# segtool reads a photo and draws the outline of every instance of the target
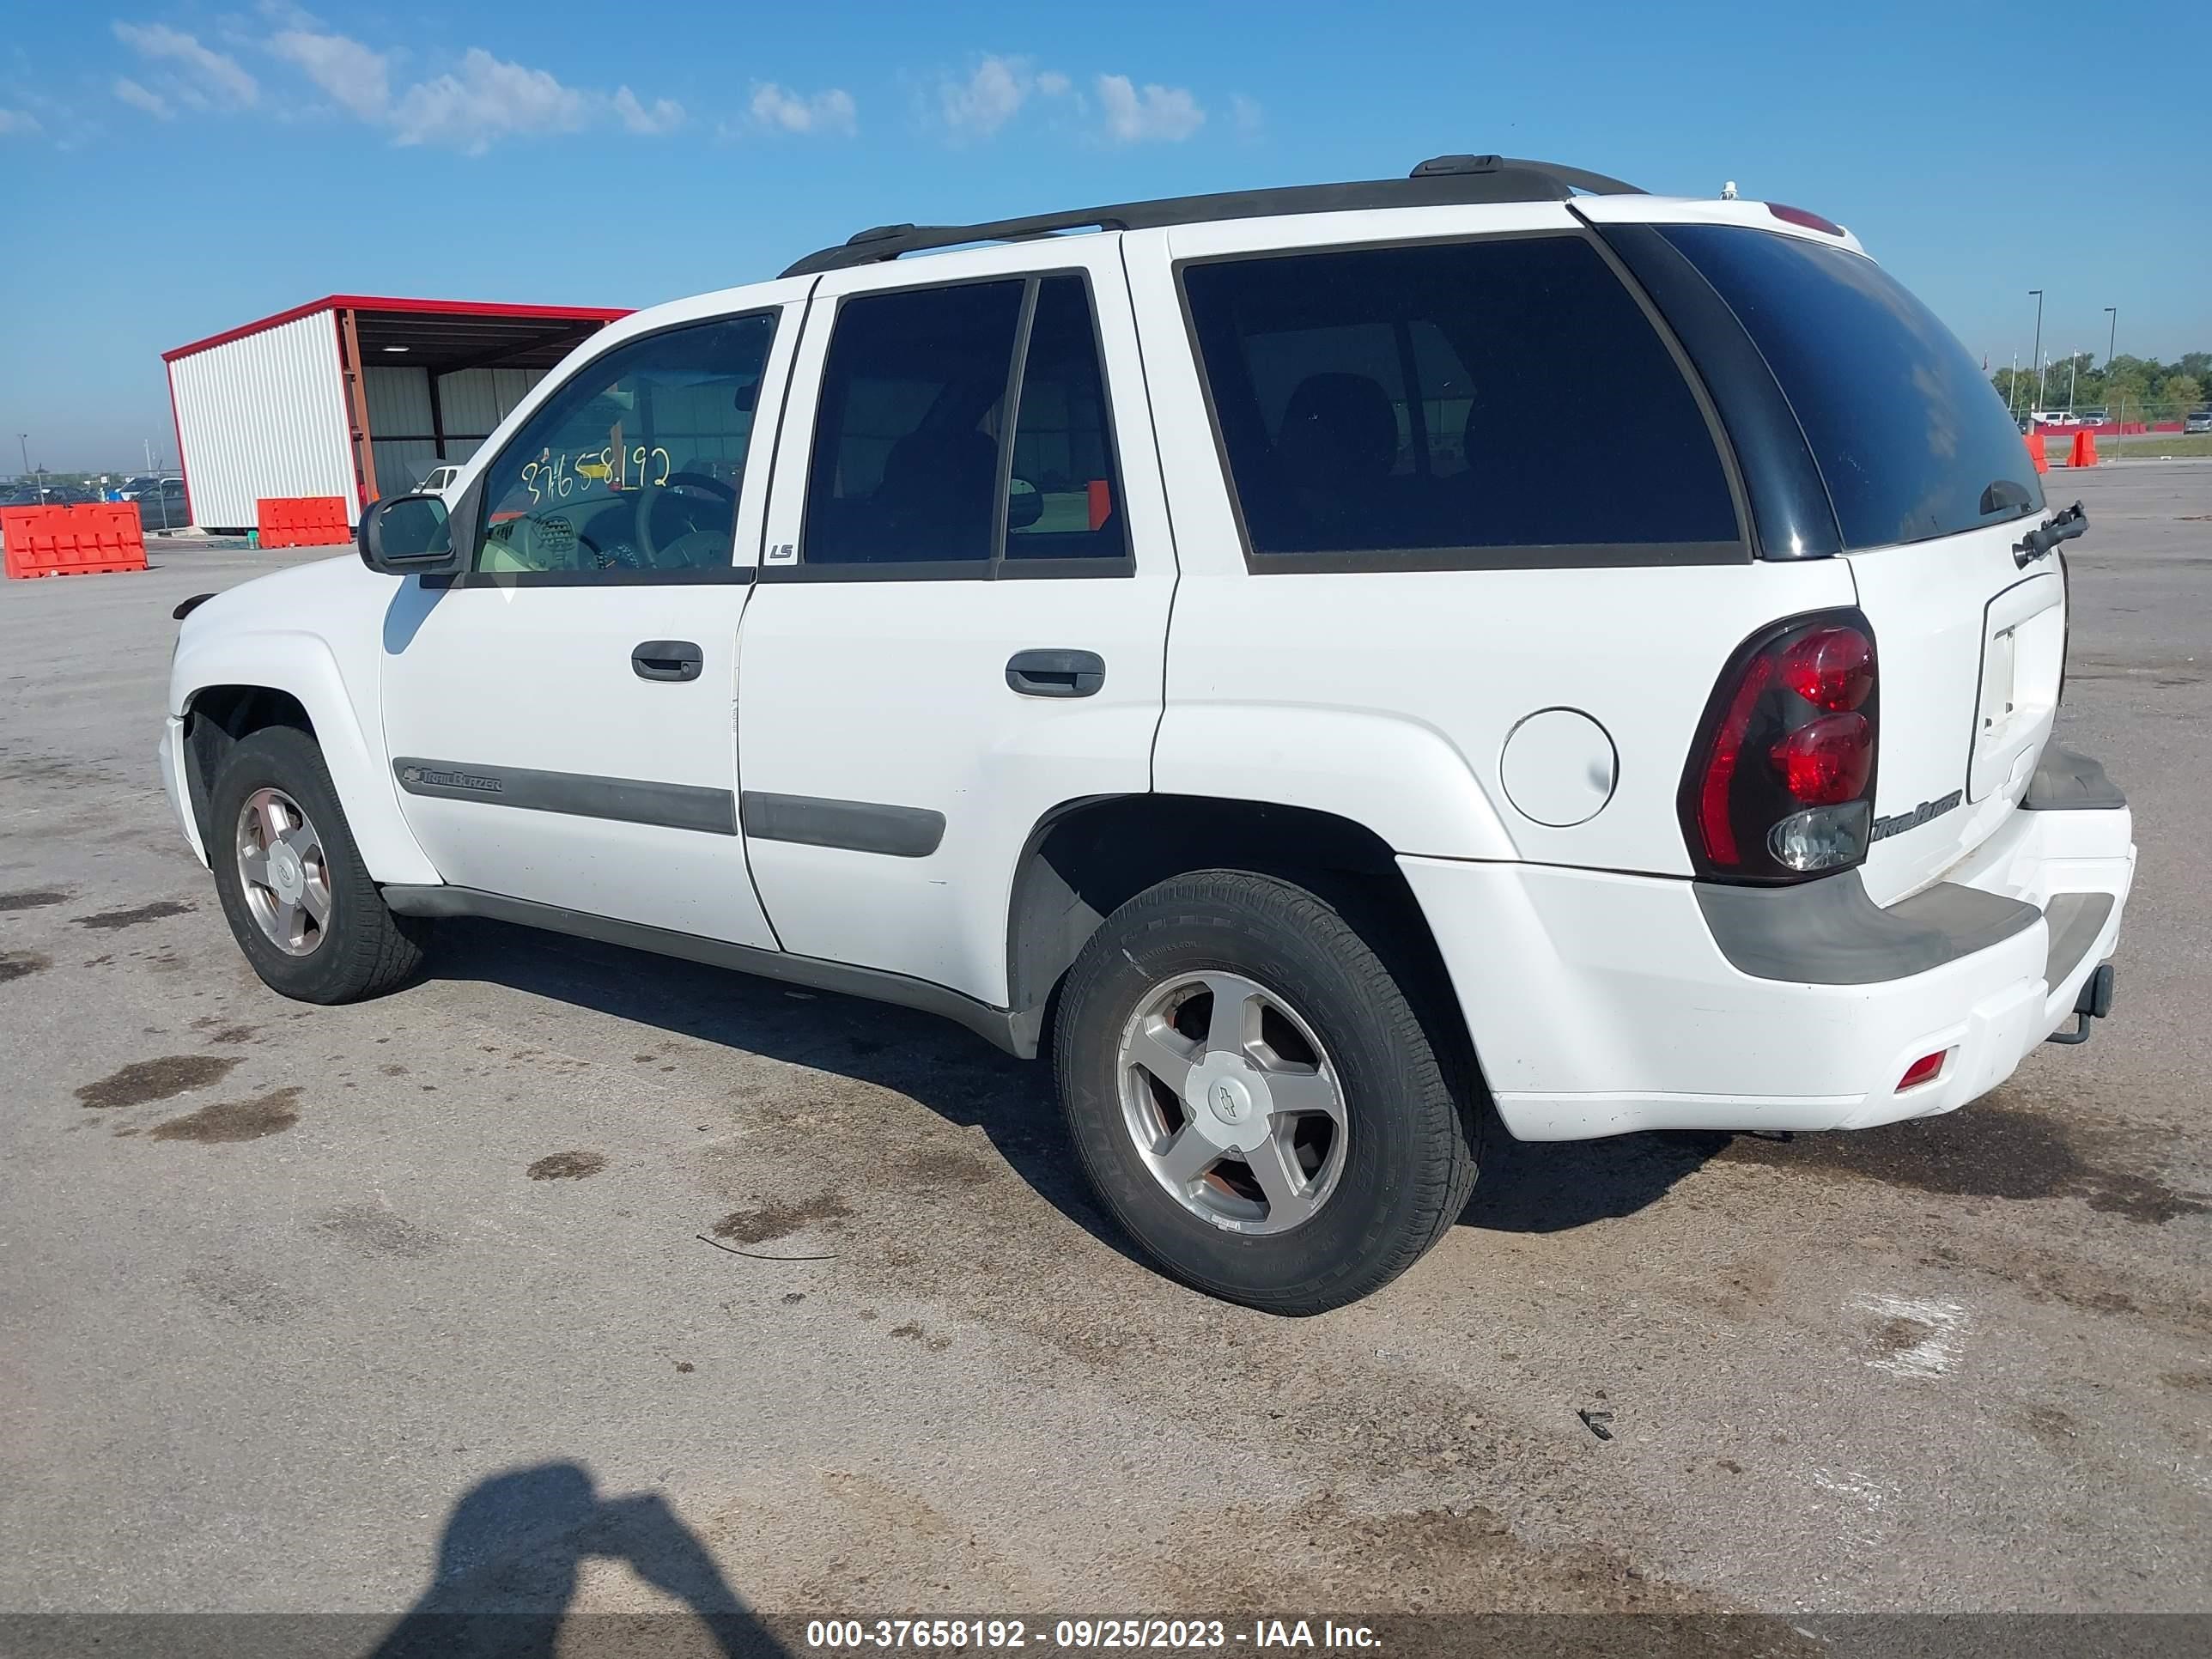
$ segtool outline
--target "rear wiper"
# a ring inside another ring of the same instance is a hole
[[[2044,525],[2028,532],[2013,549],[2016,567],[2024,568],[2033,561],[2048,556],[2061,543],[2081,536],[2088,526],[2082,503],[2077,501],[2073,506],[2056,514]]]

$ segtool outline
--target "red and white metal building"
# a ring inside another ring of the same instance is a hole
[[[349,522],[356,522],[363,502],[410,489],[436,462],[465,460],[536,381],[588,336],[627,310],[334,295],[164,352],[181,464],[193,523],[208,529],[240,531],[258,522],[258,501],[271,497],[343,496]]]

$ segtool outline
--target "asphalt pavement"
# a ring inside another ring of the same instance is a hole
[[[2094,527],[2073,549],[2073,654],[2061,736],[2105,762],[2135,806],[2142,864],[2119,956],[2117,1010],[2086,1047],[2040,1048],[1996,1094],[1945,1118],[1832,1137],[1650,1136],[1504,1150],[1450,1237],[1394,1288],[1333,1316],[1291,1322],[1203,1300],[1136,1262],[1082,1193],[1042,1072],[923,1016],[489,923],[447,924],[429,976],[381,1002],[333,1010],[288,1004],[252,976],[168,815],[152,769],[175,602],[285,563],[293,556],[162,542],[149,574],[5,583],[0,608],[0,1611],[399,1613],[490,1597],[557,1613],[727,1606],[759,1613],[1752,1610],[1789,1616],[1777,1640],[1820,1644],[1819,1615],[1863,1611],[2212,1611],[2212,890],[2201,874],[2212,741],[2212,466],[2143,463],[2051,478],[2053,501],[2085,500]]]

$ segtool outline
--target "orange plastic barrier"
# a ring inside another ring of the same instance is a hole
[[[2084,428],[2075,434],[2068,465],[2073,468],[2093,467],[2099,464],[2094,433]]]
[[[0,509],[0,540],[4,540],[4,573],[8,579],[143,570],[147,568],[143,529],[136,503],[125,501]]]
[[[259,544],[264,548],[330,546],[345,544],[351,539],[343,497],[305,497],[301,498],[261,498],[257,504]]]
[[[2024,436],[2024,441],[2035,471],[2039,474],[2047,473],[2049,467],[2045,441],[2040,430],[2032,428]]]

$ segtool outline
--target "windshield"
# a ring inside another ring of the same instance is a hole
[[[1668,226],[1662,233],[1696,266],[1732,308],[1768,362],[1799,420],[1833,503],[1846,550],[1923,540],[2024,516],[2042,509],[2044,496],[2015,422],[1974,359],[1930,311],[1868,258],[1796,237],[1724,226]]]

